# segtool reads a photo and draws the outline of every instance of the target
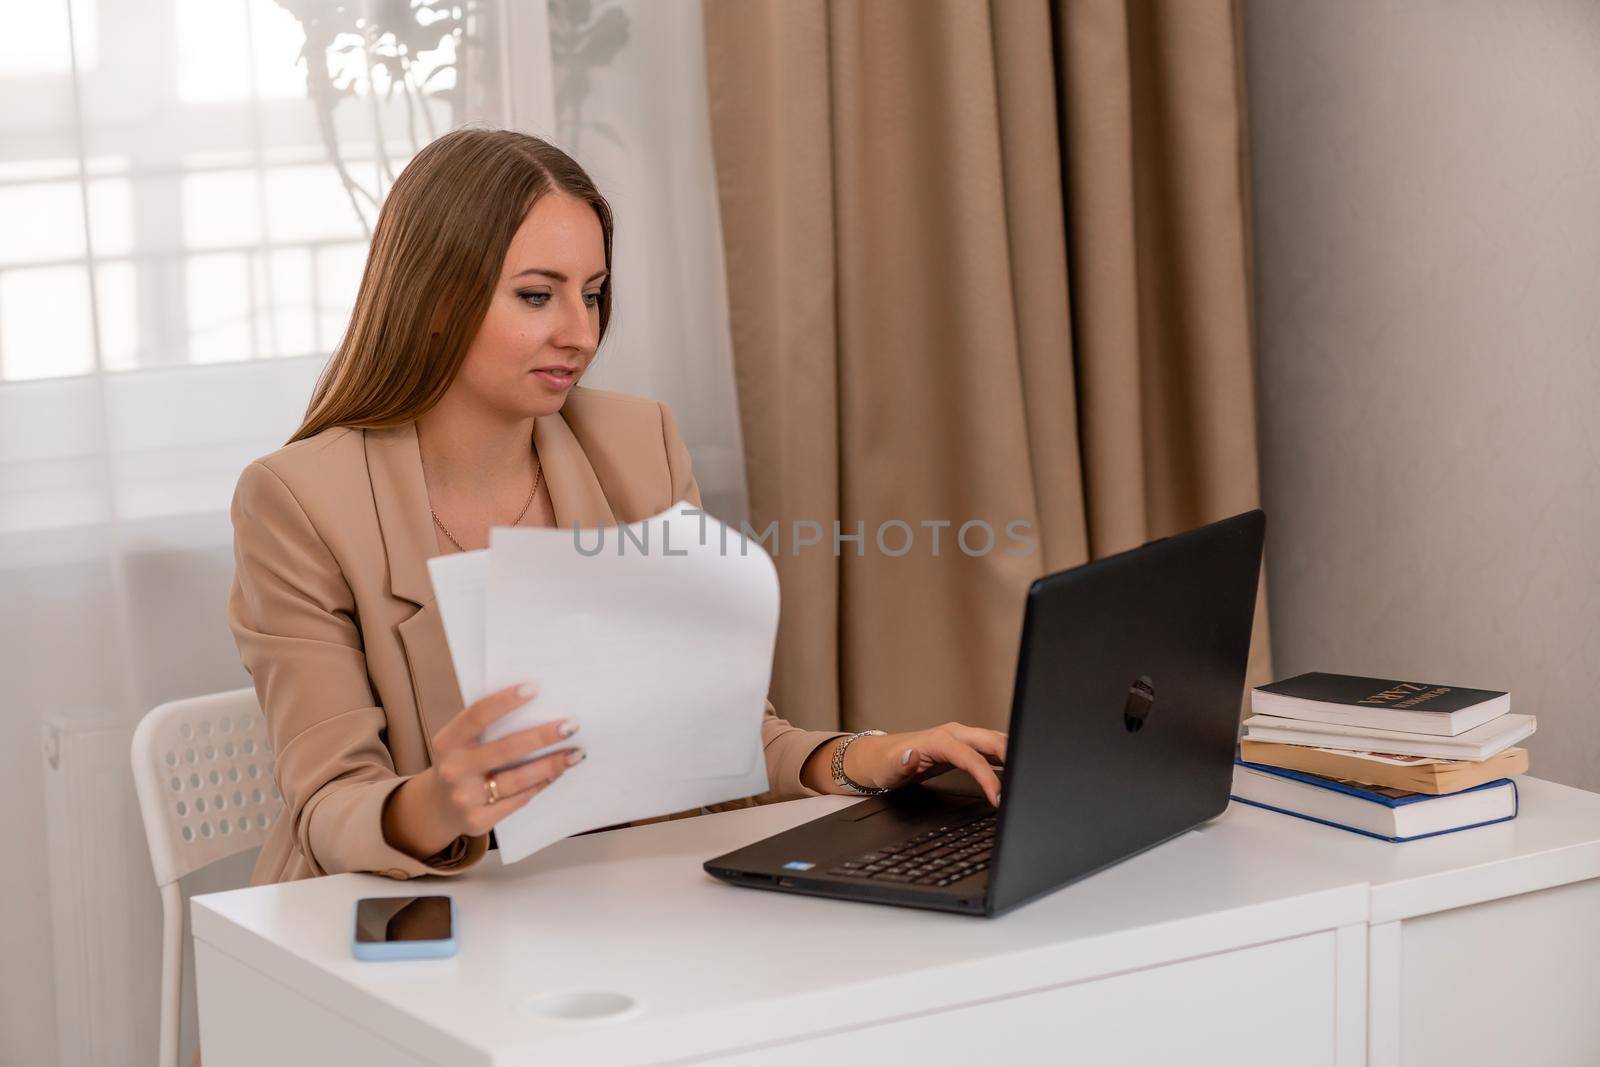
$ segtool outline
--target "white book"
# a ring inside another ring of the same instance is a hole
[[[1449,759],[1482,760],[1490,758],[1534,733],[1537,721],[1533,715],[1507,714],[1453,737],[1334,724],[1318,723],[1257,714],[1244,721],[1245,737],[1260,741],[1302,745],[1348,751],[1371,751]]]

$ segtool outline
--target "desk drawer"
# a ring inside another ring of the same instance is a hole
[[[1600,989],[1600,881],[1589,880],[1401,921],[1402,955],[1389,987],[1398,990],[1399,1050],[1392,1039],[1375,1044],[1372,1067],[1444,1067],[1471,1063],[1516,1064],[1520,1067],[1559,1067],[1600,1064],[1600,1014],[1593,1010],[1596,989]]]
[[[1232,1067],[1285,1064],[1330,1067],[1335,1063],[1336,1003],[1336,934],[1326,932],[1082,983],[977,1004],[713,1060],[717,1064],[749,1063],[772,1067],[815,1067],[820,1063],[916,1063],[920,1067],[942,1064],[1085,1064],[1134,1067],[1162,1063]]]

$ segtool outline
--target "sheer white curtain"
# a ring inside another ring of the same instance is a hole
[[[711,144],[699,0],[642,0],[605,4],[579,0],[554,0],[549,9],[557,108],[554,140],[582,162],[615,209],[616,320],[600,357],[585,379],[589,384],[648,395],[669,402],[682,424],[708,510],[724,518],[743,519],[746,513],[743,462],[733,378],[724,267]]]
[[[699,0],[454,0],[140,0],[0,0],[7,32],[0,41],[0,712],[0,803],[8,814],[13,861],[0,869],[0,942],[8,947],[0,978],[0,1025],[7,1061],[50,1063],[68,1049],[92,1062],[141,1062],[153,1057],[156,962],[148,867],[129,861],[125,884],[102,887],[130,937],[99,960],[57,961],[63,900],[71,850],[126,849],[123,820],[107,815],[103,841],[69,841],[40,742],[99,725],[127,732],[143,711],[164,700],[246,684],[223,615],[232,564],[227,506],[240,467],[281,444],[297,424],[313,382],[345,324],[378,204],[404,162],[432,137],[470,120],[551,136],[587,166],[616,209],[616,318],[591,383],[662,398],[676,408],[712,511],[742,518],[744,494],[704,85]],[[88,965],[125,990],[125,1005],[86,1004],[62,973]]]

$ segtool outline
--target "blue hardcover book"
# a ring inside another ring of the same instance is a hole
[[[1518,813],[1518,795],[1514,779],[1504,778],[1450,794],[1434,795],[1336,780],[1296,771],[1248,763],[1236,757],[1232,795],[1234,800],[1391,842],[1403,842],[1510,820]]]

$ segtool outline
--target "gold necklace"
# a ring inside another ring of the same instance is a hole
[[[536,468],[536,473],[530,493],[520,513],[511,525],[515,526],[519,525],[529,509],[538,490],[542,477],[542,463],[535,454]],[[463,552],[467,551],[448,529],[439,517],[434,509],[430,500],[430,512],[436,525],[454,547],[459,551]]]

